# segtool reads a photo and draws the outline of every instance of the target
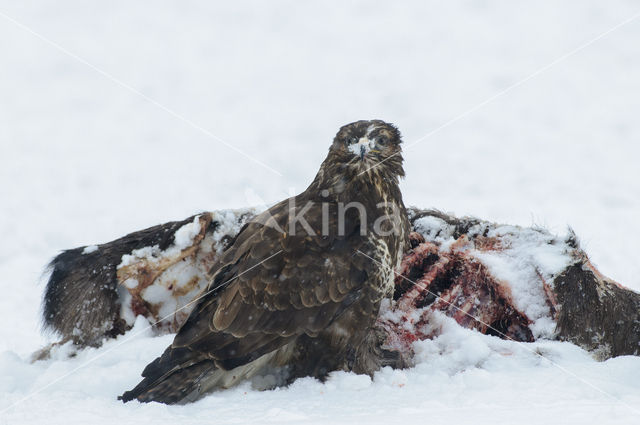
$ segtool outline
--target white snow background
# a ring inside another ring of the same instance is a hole
[[[520,345],[464,330],[446,321],[442,337],[418,344],[418,366],[404,371],[382,370],[373,378],[337,372],[324,384],[306,378],[278,391],[256,392],[246,386],[215,394],[189,406],[122,404],[115,397],[138,382],[140,370],[169,344],[172,336],[152,338],[140,320],[134,330],[143,332],[131,340],[126,336],[67,360],[60,351],[53,360],[29,364],[28,355],[47,341],[39,332],[40,277],[46,263],[62,249],[108,241],[129,232],[205,210],[274,202],[307,187],[339,126],[360,119],[380,118],[397,124],[404,134],[406,179],[401,184],[406,203],[520,225],[542,225],[560,234],[571,224],[599,270],[631,288],[640,289],[640,165],[640,18],[639,1],[486,1],[314,2],[102,1],[61,0],[54,2],[0,0],[0,312],[0,424],[253,423],[640,423],[640,358],[624,357],[598,363],[572,344],[552,342]]]

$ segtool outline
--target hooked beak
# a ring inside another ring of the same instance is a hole
[[[359,156],[360,160],[364,160],[365,155],[373,149],[374,142],[370,140],[366,137],[361,137],[358,142],[353,144],[349,146],[349,150],[355,155]]]

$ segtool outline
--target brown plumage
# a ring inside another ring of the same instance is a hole
[[[315,179],[303,193],[277,204],[245,225],[214,267],[211,281],[188,319],[164,353],[146,367],[142,374],[144,378],[134,389],[123,394],[122,400],[155,401],[173,403],[192,401],[212,390],[229,387],[244,379],[268,374],[276,377],[272,384],[282,384],[300,376],[324,377],[331,370],[347,370],[370,374],[388,361],[388,353],[380,348],[380,336],[374,327],[382,299],[393,293],[393,270],[399,263],[408,240],[409,225],[398,185],[399,178],[403,176],[400,135],[396,128],[380,120],[355,122],[340,128]]]

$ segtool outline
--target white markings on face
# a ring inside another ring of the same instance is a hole
[[[374,130],[378,127],[375,126],[377,125],[371,124],[367,129],[365,137],[367,137],[368,138],[372,132]]]
[[[375,147],[375,140],[371,140],[366,136],[359,138],[358,142],[349,145],[348,147],[349,151],[358,156],[362,156],[369,152],[369,151]]]

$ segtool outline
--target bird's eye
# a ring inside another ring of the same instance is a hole
[[[382,146],[386,145],[387,141],[388,140],[384,137],[378,137],[376,141],[377,144]]]
[[[357,142],[357,138],[355,137],[350,137],[348,140],[349,144],[352,144]]]

